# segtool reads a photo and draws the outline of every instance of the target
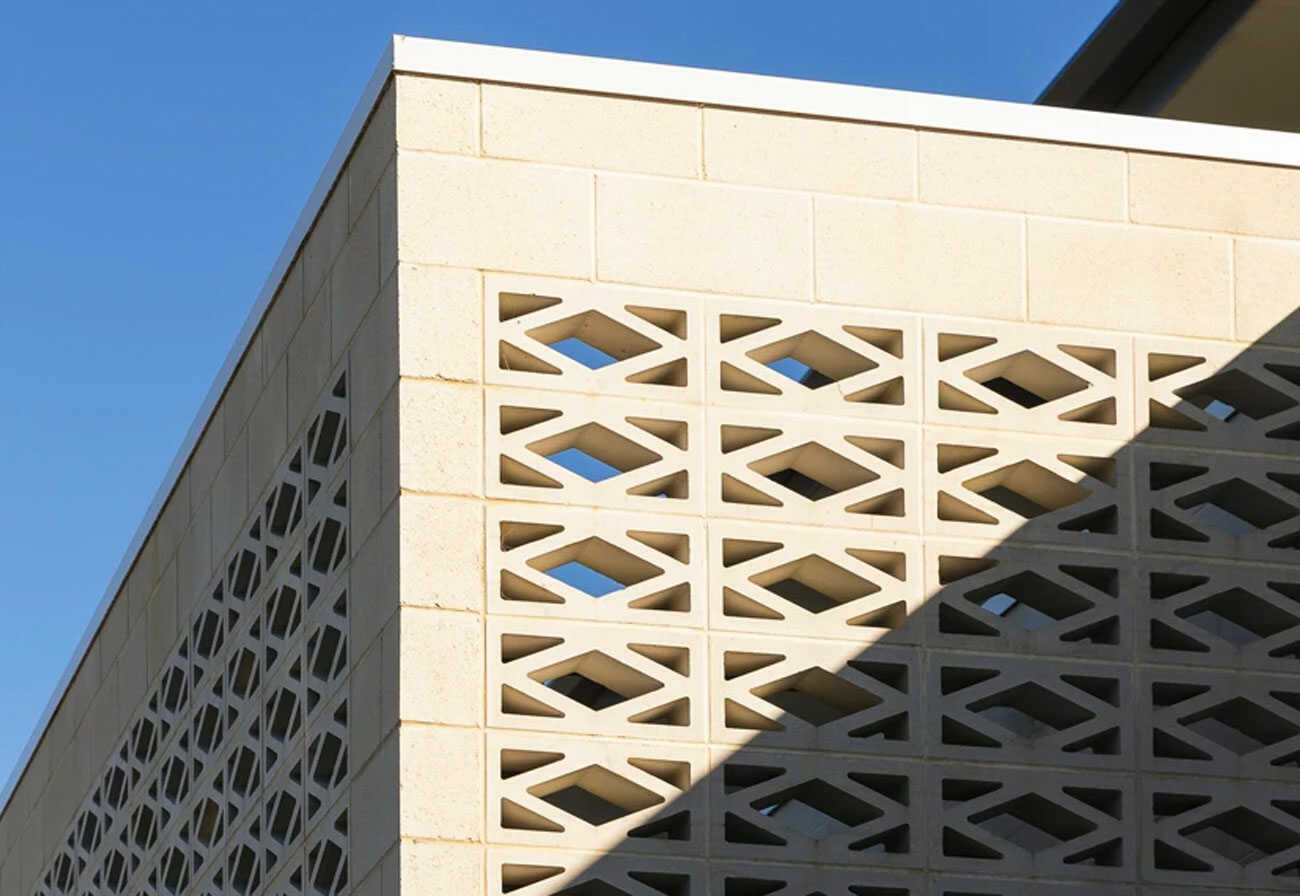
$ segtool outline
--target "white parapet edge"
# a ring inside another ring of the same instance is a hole
[[[1300,134],[851,85],[401,36],[394,36],[388,44],[198,411],[50,699],[0,794],[0,817],[4,814],[56,709],[62,701],[114,599],[177,482],[286,273],[344,165],[383,87],[395,72],[793,114],[921,128],[1300,168]]]

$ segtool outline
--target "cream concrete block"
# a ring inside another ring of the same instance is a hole
[[[483,279],[486,304],[483,316],[486,328],[483,349],[488,382],[532,388],[699,403],[704,393],[703,300],[699,297],[602,284],[508,275],[488,275]],[[565,338],[576,338],[609,355],[610,362],[594,369],[553,346]]]
[[[712,413],[706,436],[711,469],[706,483],[708,515],[810,525],[906,532],[920,532],[920,433],[917,427],[865,418],[836,418],[727,409]],[[785,478],[791,471],[820,487],[811,495]]]
[[[477,615],[404,607],[400,615],[400,668],[399,713],[401,720],[456,725],[481,725],[483,720],[484,691],[482,677],[484,646],[480,621]]]
[[[98,673],[101,677],[106,673],[108,668],[118,657],[126,643],[129,625],[129,612],[128,597],[125,584],[114,598],[95,636],[99,644],[101,663]]]
[[[300,257],[290,267],[271,302],[260,325],[260,332],[264,345],[264,366],[268,371],[274,369],[287,350],[290,342],[300,323],[303,312],[303,262]]]
[[[396,504],[392,504],[381,520],[356,553],[352,563],[351,578],[353,592],[366,594],[366,600],[355,603],[350,620],[351,632],[348,644],[354,663],[390,621],[398,609],[398,516]]]
[[[170,578],[179,584],[182,606],[188,607],[201,596],[208,583],[217,560],[212,553],[211,524],[211,500],[208,496],[199,506],[174,560],[160,577],[160,583]]]
[[[270,481],[287,449],[288,430],[287,391],[287,364],[282,361],[271,372],[250,416],[247,434],[249,461],[249,482],[254,489],[261,489]]]
[[[349,229],[347,182],[348,170],[345,166],[328,199],[322,207],[305,242],[301,251],[304,279],[304,304],[314,301],[347,237]]]
[[[294,433],[307,422],[306,418],[314,407],[330,373],[330,310],[328,301],[323,295],[309,307],[299,328],[292,340],[287,353],[288,399],[289,432]]]
[[[554,620],[489,617],[487,625],[487,724],[491,727],[605,736],[700,742],[707,738],[705,636],[697,630],[666,628],[651,631],[623,625]],[[570,696],[546,683],[577,674],[624,697],[615,706],[587,705],[579,694]],[[541,637],[547,645],[534,642]]]
[[[1023,316],[1024,274],[1023,223],[1018,217],[982,212],[824,197],[816,198],[817,298],[824,301],[921,312],[973,314],[983,317],[1016,319]]]
[[[1232,320],[1230,259],[1231,243],[1224,237],[1103,224],[1030,219],[1028,234],[1029,318],[1035,322],[1142,331],[1164,334],[1221,337],[1231,332]]]
[[[698,449],[704,428],[702,407],[625,399],[494,388],[487,393],[485,423],[489,498],[609,507],[650,512],[693,514],[703,511],[703,454]],[[585,454],[608,466],[604,478],[588,476],[579,460]]]
[[[398,278],[390,276],[355,333],[350,369],[351,433],[355,438],[372,424],[374,416],[397,384],[399,369],[398,346]]]
[[[161,668],[179,634],[180,628],[180,618],[175,578],[166,575],[150,600],[145,622],[148,638],[147,648],[148,666],[151,672]]]
[[[354,547],[364,544],[392,497],[383,492],[383,467],[386,440],[390,445],[392,454],[397,455],[396,433],[391,434],[387,440],[381,425],[371,425],[356,442],[352,450],[349,490],[351,509],[351,536]]]
[[[383,740],[393,731],[398,721],[397,703],[398,693],[399,656],[397,619],[394,615],[379,634],[363,647],[364,655],[354,662],[349,682],[352,710],[349,721],[350,747],[350,758],[357,766],[364,765]]]
[[[455,494],[480,495],[483,489],[482,396],[478,388],[415,380],[402,380],[399,386],[399,424],[401,434],[399,468],[399,482],[402,489]]]
[[[701,627],[705,620],[706,555],[703,520],[684,517],[617,512],[604,509],[550,506],[542,508],[519,504],[489,505],[487,517],[488,575],[488,612],[505,615],[648,624],[658,627],[679,626]],[[595,596],[551,574],[557,567],[576,561],[596,570],[622,587]]]
[[[386,279],[396,266],[398,255],[398,200],[396,182],[397,161],[395,156],[384,172],[375,194],[379,202],[379,254],[381,279]]]
[[[423,150],[467,154],[477,153],[479,127],[478,100],[479,85],[473,82],[400,74],[395,77],[396,93],[396,134],[398,146],[403,149]]]
[[[329,297],[331,305],[331,346],[333,359],[336,363],[353,336],[359,323],[374,300],[380,286],[379,233],[379,201],[373,198],[358,218],[356,226],[346,241],[332,270]]]
[[[597,267],[599,279],[647,285],[790,298],[812,297],[811,204],[808,197],[792,193],[616,175],[600,175],[597,179]]]
[[[474,271],[403,264],[398,269],[399,369],[404,376],[477,382],[482,380],[483,352],[481,340],[484,312],[480,275]]]
[[[399,730],[401,795],[400,832],[403,838],[422,838],[430,840],[472,841],[481,840],[484,833],[484,757],[483,734],[476,730],[438,728],[419,725],[403,725]]]
[[[676,855],[702,855],[707,825],[701,823],[706,798],[701,781],[705,773],[706,750],[700,745],[547,734],[543,739],[535,733],[489,730],[487,737],[488,777],[488,836],[492,843],[604,851],[631,845],[636,852]],[[562,799],[551,802],[547,797],[574,785],[617,805],[622,811],[617,817],[592,819],[564,809]],[[688,839],[647,838],[628,841],[627,832],[664,817],[670,806],[672,813],[686,812],[691,819]],[[518,825],[510,822],[526,813],[548,820],[549,825]]]
[[[907,618],[925,606],[920,543],[910,538],[859,531],[728,520],[710,525],[708,558],[710,587],[708,598],[709,627],[713,631],[738,631],[781,637],[789,635],[821,638],[858,639],[861,646],[886,638],[892,643],[916,643],[920,634]],[[821,604],[799,602],[806,593],[768,587],[787,580],[825,596]]]
[[[1293,238],[1300,237],[1300,169],[1137,153],[1132,153],[1129,160],[1129,199],[1132,218],[1135,222],[1254,235]]]
[[[404,152],[398,156],[398,257],[403,261],[426,264],[498,269],[588,277],[592,268],[592,176],[584,172],[515,163]]]
[[[259,334],[254,338],[231,378],[216,413],[220,417],[223,434],[223,449],[227,454],[242,433],[255,403],[262,390],[264,381],[263,358],[263,337]]]
[[[919,190],[923,202],[1062,216],[1122,220],[1125,215],[1125,153],[1118,151],[1058,144],[932,131],[920,131]]]
[[[997,540],[1048,542],[1100,549],[1121,549],[1131,545],[1132,504],[1130,500],[1133,478],[1131,450],[1121,441],[1092,440],[1067,447],[1056,437],[930,427],[926,431],[924,467],[926,533]]]
[[[356,774],[351,787],[351,813],[361,823],[350,826],[348,843],[350,871],[359,877],[364,875],[382,859],[398,842],[400,835],[400,806],[402,782],[399,777],[400,763],[398,736],[394,731],[371,759]]]
[[[192,475],[188,464],[180,475],[160,514],[149,539],[154,545],[152,561],[153,566],[144,577],[150,583],[173,556],[189,523],[192,508],[190,483]]]
[[[401,536],[400,559],[401,602],[403,606],[480,611],[484,603],[484,511],[481,502],[409,494],[402,497],[400,503]]]
[[[1235,243],[1235,335],[1238,340],[1300,347],[1300,272],[1300,244],[1238,239]]]
[[[378,100],[347,164],[349,174],[348,179],[350,216],[353,224],[369,200],[381,177],[395,155],[397,144],[396,119],[396,91],[391,83]]]
[[[904,199],[915,196],[916,132],[909,129],[830,120],[724,109],[704,109],[704,172],[708,180],[822,192]]]
[[[246,435],[242,435],[233,446],[214,483],[212,491],[212,552],[214,557],[225,557],[238,536],[249,510],[248,441]]]
[[[486,84],[482,86],[483,153],[491,156],[594,168],[695,178],[698,172],[700,123],[698,106],[550,90]]]
[[[922,404],[915,399],[921,389],[921,329],[919,316],[881,311],[820,306],[814,309],[805,304],[718,299],[707,302],[706,343],[711,366],[703,377],[711,405],[840,416],[867,414],[874,418],[917,422]],[[810,386],[770,365],[791,358],[819,375]]]
[[[1113,333],[952,318],[930,318],[925,321],[925,417],[928,422],[1089,438],[1122,438],[1134,433],[1132,338]]]
[[[401,845],[400,893],[441,894],[461,894],[473,896],[483,893],[484,867],[484,856],[482,848],[474,844],[435,842],[408,842]]]
[[[189,459],[187,467],[190,494],[189,501],[191,508],[196,507],[207,495],[225,459],[225,449],[219,409],[217,415],[208,422]]]

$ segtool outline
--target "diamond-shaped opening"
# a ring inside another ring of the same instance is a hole
[[[1025,408],[1032,408],[1083,390],[1088,387],[1088,382],[1029,350],[1023,351],[966,371],[966,376],[988,389]]]
[[[971,817],[973,823],[1006,841],[1011,842],[1032,854],[1092,832],[1096,828],[1093,823],[1036,794],[1026,794],[1013,800]]]
[[[750,581],[812,613],[820,613],[879,591],[878,586],[817,555],[810,555],[750,577]]]
[[[1224,422],[1239,422],[1244,419],[1260,420],[1295,407],[1297,403],[1286,395],[1262,383],[1240,370],[1233,369],[1218,373],[1207,379],[1176,390],[1178,397],[1203,410],[1211,416]]]
[[[1024,460],[966,481],[963,486],[1027,520],[1081,501],[1091,494],[1089,490],[1068,480],[1030,460]]]
[[[592,765],[528,789],[530,794],[594,826],[598,826],[663,803],[663,798],[638,784],[597,765]]]
[[[1270,711],[1244,698],[1237,697],[1198,713],[1179,719],[1180,724],[1240,756],[1294,736],[1300,732],[1299,728]]]
[[[846,491],[879,478],[876,474],[815,442],[809,442],[749,464],[751,469],[773,482],[814,501]]]
[[[1233,536],[1238,536],[1267,528],[1297,516],[1296,509],[1243,479],[1233,478],[1177,499],[1176,505],[1187,510],[1195,510],[1197,518]]]
[[[591,651],[560,663],[530,673],[530,678],[563,695],[594,710],[601,710],[662,688],[662,683],[599,651]]]
[[[1295,616],[1241,588],[1233,588],[1182,608],[1177,612],[1178,616],[1229,643],[1241,645],[1272,636],[1295,626],[1298,620]]]
[[[1198,824],[1182,829],[1179,833],[1206,849],[1240,865],[1289,849],[1300,842],[1300,834],[1244,807],[1237,807]]]
[[[752,694],[815,726],[821,726],[869,708],[881,702],[877,696],[819,667],[812,667],[805,670],[751,690]]]
[[[817,332],[811,330],[748,352],[747,356],[809,389],[815,389],[870,370],[877,366],[874,362]]]
[[[562,467],[592,482],[600,482],[626,472],[640,468],[660,460],[661,456],[597,423],[590,423],[569,431],[529,444],[529,449]]]
[[[663,573],[662,569],[602,539],[594,536],[530,560],[529,565],[566,584],[594,597],[600,597],[653,578]]]
[[[879,818],[883,813],[873,806],[819,779],[814,779],[755,801],[750,806],[791,832],[819,841]]]
[[[967,593],[964,597],[986,611],[1013,623],[1027,631],[1034,631],[1087,610],[1092,606],[1092,602],[1033,572],[1025,571],[1009,578]]]
[[[658,349],[660,345],[642,334],[612,319],[599,311],[590,310],[528,331],[528,335],[558,352],[590,369],[598,369]]]
[[[1027,682],[995,695],[969,704],[972,711],[1022,737],[1032,739],[1055,731],[1064,730],[1092,719],[1094,714],[1035,682]]]

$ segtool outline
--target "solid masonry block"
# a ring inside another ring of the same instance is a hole
[[[1233,313],[1231,293],[1231,241],[1223,236],[1120,225],[1031,218],[1028,223],[1028,316],[1031,321],[1049,324],[1134,331],[1156,334],[1220,338],[1231,331]]]
[[[484,355],[488,365],[486,382],[499,385],[699,403],[704,392],[703,321],[700,297],[560,280],[488,275],[484,283],[486,305]]]
[[[741,110],[708,108],[704,109],[704,173],[708,180],[819,192],[906,199],[915,195],[916,133],[910,129],[788,115],[779,115]],[[810,164],[810,147],[816,147],[816,163]]]
[[[1294,210],[1300,195],[1300,172],[1293,168],[1132,152],[1129,158],[1129,202],[1132,218],[1136,222],[1252,235],[1292,238],[1300,237],[1300,225],[1295,221]]]
[[[966,206],[1056,216],[1122,220],[1125,214],[1125,154],[1119,151],[1051,143],[989,137],[982,135],[923,130],[919,134],[919,189],[921,201],[947,205]]]
[[[628,176],[597,175],[597,276],[603,280],[652,286],[795,299],[812,297],[811,199],[794,193]],[[645,252],[648,245],[657,247],[654,253]]]
[[[1004,214],[817,196],[815,203],[815,244],[817,297],[819,301],[926,313],[968,314],[1001,319],[1021,319],[1024,315],[1024,223],[1019,217]]]
[[[483,358],[480,335],[483,329],[485,311],[481,295],[481,277],[476,271],[402,264],[398,270],[397,359],[398,369],[403,376],[477,382],[483,379]]]
[[[579,171],[472,158],[430,155],[403,151],[398,154],[398,254],[402,262],[517,271],[564,276],[589,276],[592,268],[592,175]]]
[[[1293,286],[1300,277],[1300,245],[1292,242],[1239,239],[1234,241],[1235,309],[1235,337],[1241,341],[1300,347],[1300,319],[1296,314],[1297,300]]]
[[[475,153],[478,145],[479,121],[478,101],[479,87],[475,82],[401,74],[394,79],[396,90],[396,143],[402,149],[467,154]]]
[[[581,167],[695,178],[699,168],[700,114],[698,106],[564,91],[486,84],[482,88],[482,116],[483,152],[490,156]]]

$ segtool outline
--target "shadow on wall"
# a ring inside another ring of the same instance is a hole
[[[489,737],[489,838],[536,845],[494,849],[488,857],[493,890],[523,896],[855,896],[1136,893],[1135,885],[1293,890],[1300,886],[1300,564],[1300,509],[1300,352],[1265,347],[1274,334],[1234,357],[1191,341],[1139,340],[1131,379],[1116,370],[1116,354],[1077,345],[1057,347],[1125,388],[1136,381],[1138,437],[1105,456],[1071,453],[1069,438],[1023,443],[1009,433],[930,431],[923,461],[938,478],[923,548],[861,548],[881,539],[844,530],[732,526],[709,540],[709,612],[727,619],[698,655],[664,629],[623,632],[655,643],[625,645],[651,664],[634,667],[597,642],[556,664],[546,627],[498,625],[489,635],[504,664],[564,697],[551,705],[505,683],[491,691],[509,725],[527,729],[561,714],[613,721],[618,735],[647,724],[690,745],[538,735]],[[942,336],[925,350],[964,370],[970,389],[939,386],[939,408],[976,415],[990,390],[1031,415],[1039,407],[1073,423],[1115,419],[1115,396],[1079,405],[1077,377],[1042,352],[1023,351],[981,365],[979,340]],[[652,576],[616,538],[611,534],[549,560],[552,574],[598,599]],[[763,473],[770,482],[816,501],[845,490],[836,455],[804,452]],[[838,380],[830,353],[787,348],[767,366],[813,389]],[[558,531],[540,522],[501,528],[503,556]],[[548,599],[508,570],[498,584],[511,600]],[[644,597],[643,610],[684,600],[680,587]],[[706,708],[689,688],[707,673],[712,683]],[[1280,340],[1300,327],[1300,313],[1274,328]],[[733,448],[757,436],[735,429]],[[647,546],[651,533],[626,533]]]

